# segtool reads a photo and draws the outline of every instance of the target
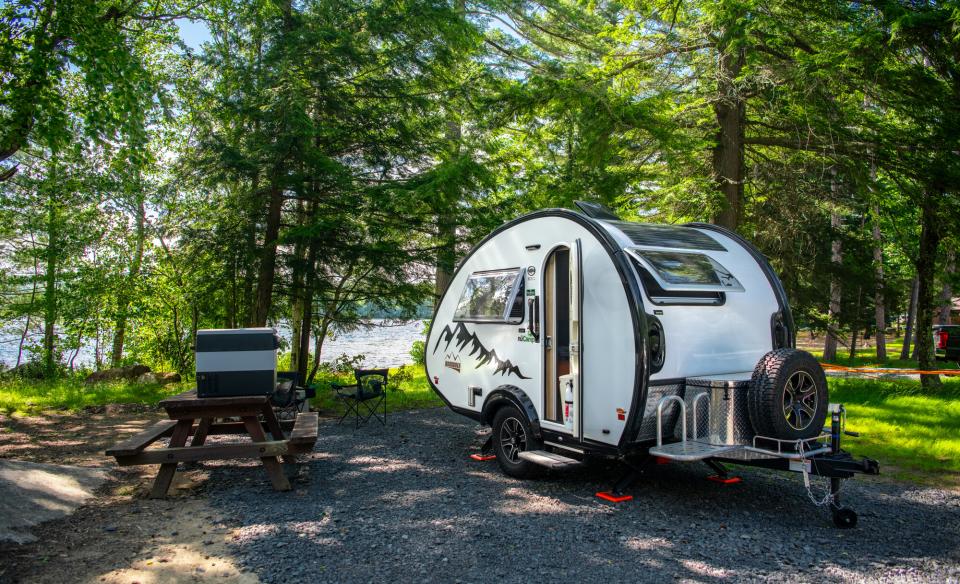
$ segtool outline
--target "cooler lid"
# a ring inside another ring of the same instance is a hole
[[[268,327],[260,327],[256,328],[224,329],[205,329],[197,331],[196,352],[254,351],[272,351],[279,348],[279,338],[275,329]]]

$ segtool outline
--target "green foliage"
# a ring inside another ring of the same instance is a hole
[[[426,340],[429,336],[432,320],[425,320],[423,323],[423,332],[424,340],[417,340],[413,342],[409,353],[415,365],[422,366],[425,364],[426,354]]]
[[[415,365],[424,365],[426,357],[426,343],[422,340],[417,340],[412,343],[410,355]]]
[[[6,160],[30,142],[57,151],[75,142],[75,121],[82,120],[82,133],[100,142],[115,140],[119,135],[141,143],[145,134],[145,117],[155,100],[166,100],[161,87],[163,80],[149,65],[152,50],[176,40],[176,27],[171,23],[177,14],[185,14],[189,4],[178,0],[118,2],[64,2],[53,0],[21,0],[0,4],[0,34],[5,40],[0,46],[0,68],[5,82],[0,96],[0,161]],[[82,91],[79,101],[68,93],[74,85]],[[134,149],[129,155],[135,160],[140,154]]]
[[[80,346],[97,348],[94,367],[137,360],[190,375],[194,367],[191,346],[197,328],[287,325],[310,343],[293,342],[286,366],[323,377],[324,340],[363,325],[372,308],[411,313],[438,294],[461,256],[496,225],[526,211],[587,199],[611,206],[627,218],[675,223],[708,219],[736,229],[768,255],[783,279],[798,325],[833,329],[846,339],[872,328],[878,302],[891,323],[906,312],[913,278],[921,280],[921,362],[929,366],[929,328],[938,294],[958,285],[946,258],[960,231],[960,100],[956,3],[772,4],[748,0],[709,2],[630,0],[620,3],[404,0],[78,2],[20,0],[0,6],[0,76],[0,162],[19,165],[16,177],[0,169],[0,324],[24,360],[36,354],[47,377],[69,373]],[[211,40],[195,53],[178,44],[176,20],[187,15],[208,25]],[[834,283],[842,290],[839,314],[829,315],[829,294]],[[840,262],[831,261],[833,242],[842,249]]]

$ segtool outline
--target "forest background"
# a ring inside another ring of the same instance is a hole
[[[931,326],[949,321],[960,235],[960,3],[950,2],[686,0],[604,2],[420,0],[8,0],[0,6],[0,316],[5,342],[17,344],[16,374],[52,378],[70,373],[79,346],[94,343],[96,369],[138,362],[190,375],[193,368],[192,341],[196,329],[284,324],[292,329],[290,364],[306,378],[315,374],[328,335],[359,325],[372,310],[411,314],[443,292],[459,257],[495,226],[527,211],[585,200],[604,204],[629,219],[653,222],[711,221],[739,232],[766,253],[784,282],[798,326],[822,338],[825,361],[871,335],[879,362],[914,355],[923,369],[935,369]],[[901,355],[888,355],[884,340],[891,331],[906,332]],[[197,47],[184,43],[183,27],[200,27],[206,40]]]

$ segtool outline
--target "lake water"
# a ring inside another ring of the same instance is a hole
[[[413,362],[409,353],[414,340],[424,340],[423,330],[423,321],[418,320],[409,322],[387,321],[374,321],[374,326],[340,334],[331,339],[326,340],[322,349],[322,361],[330,361],[343,354],[351,356],[366,355],[364,365],[368,367],[395,367]]]
[[[419,320],[410,321],[372,320],[369,326],[361,327],[355,330],[338,334],[326,340],[322,350],[322,361],[330,361],[344,354],[350,356],[365,355],[363,364],[368,367],[395,367],[413,362],[409,352],[414,341],[423,339],[423,321]],[[0,362],[6,367],[11,367],[16,363],[19,334],[15,326],[8,330],[4,330],[0,342]],[[94,359],[94,348],[92,343],[82,348],[75,361],[76,366],[92,366]],[[281,325],[277,330],[289,346],[290,328]]]

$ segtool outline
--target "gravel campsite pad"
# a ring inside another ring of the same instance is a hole
[[[630,490],[635,500],[615,506],[596,499],[593,492],[609,488],[619,470],[593,466],[532,481],[520,481],[501,475],[495,461],[476,462],[467,457],[480,443],[475,423],[442,409],[391,415],[388,427],[322,424],[316,452],[308,457],[290,493],[273,493],[259,470],[217,467],[207,496],[236,532],[229,546],[240,562],[266,582],[305,581],[338,582],[409,581],[482,582],[496,580],[527,582],[548,576],[575,582],[658,581],[677,579],[703,582],[734,579],[785,581],[956,581],[960,576],[960,494],[864,479],[846,482],[842,496],[861,515],[859,528],[844,531],[834,528],[827,513],[812,506],[799,475],[738,469],[744,483],[725,486],[706,481],[706,466],[673,464],[657,466]]]

